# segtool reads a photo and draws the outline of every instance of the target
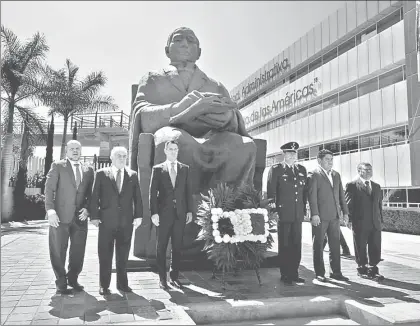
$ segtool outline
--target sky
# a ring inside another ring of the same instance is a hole
[[[330,14],[344,5],[344,1],[152,1],[1,1],[1,24],[14,32],[21,41],[29,38],[37,31],[44,34],[50,49],[45,61],[55,69],[64,68],[67,57],[79,67],[79,79],[94,71],[103,71],[108,80],[101,94],[113,96],[120,110],[130,114],[131,85],[137,83],[144,74],[151,70],[158,70],[168,65],[169,61],[164,51],[168,36],[175,29],[183,25],[193,29],[200,41],[202,54],[197,64],[209,77],[222,82],[229,91],[293,43]],[[47,110],[40,108],[40,114]]]
[[[290,45],[333,12],[344,5],[344,1],[207,1],[172,2],[158,1],[151,2],[139,1],[1,1],[1,23],[15,33],[22,40],[29,38],[37,31],[44,33],[50,49],[46,61],[55,69],[64,68],[66,57],[80,67],[79,77],[83,77],[94,71],[103,71],[108,79],[107,85],[103,89],[104,94],[113,96],[120,109],[130,113],[131,85],[139,82],[141,76],[151,70],[160,69],[167,66],[169,62],[164,50],[168,36],[177,27],[184,26],[192,28],[199,39],[202,50],[202,55],[197,64],[210,77],[222,82],[229,91]]]

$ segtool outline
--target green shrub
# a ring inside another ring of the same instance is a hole
[[[383,231],[389,231],[391,232],[402,233],[420,235],[420,211],[413,211],[400,209],[396,209],[384,208],[383,211],[384,222],[383,225]]]
[[[21,216],[15,218],[15,221],[20,220],[20,221],[27,220],[44,220],[46,215],[45,206],[45,196],[40,194],[34,195],[29,195],[29,196],[25,194],[23,203],[24,207],[21,211]]]

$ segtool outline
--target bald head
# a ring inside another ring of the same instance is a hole
[[[180,27],[176,29],[169,35],[167,42],[167,47],[169,47],[169,46],[172,41],[173,36],[177,33],[180,32],[184,32],[188,33],[192,35],[196,38],[198,47],[199,47],[199,41],[195,34],[193,30],[187,27]]]
[[[176,29],[169,35],[167,43],[165,50],[166,54],[171,61],[171,63],[195,63],[199,58],[201,54],[201,50],[199,46],[199,41],[192,29],[185,27],[181,27]]]

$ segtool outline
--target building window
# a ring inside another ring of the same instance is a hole
[[[403,67],[399,67],[386,73],[379,76],[379,87],[380,89],[399,82],[404,80],[404,71]]]
[[[309,72],[311,72],[318,68],[322,66],[322,57],[319,57],[319,58],[315,60],[309,64]]]
[[[338,94],[336,94],[324,99],[323,100],[323,110],[325,110],[327,109],[338,105]]]
[[[309,69],[308,65],[305,65],[304,67],[297,71],[296,76],[297,74],[297,79],[298,79],[306,75],[307,73],[308,75],[308,69]]]
[[[298,160],[309,160],[309,148],[303,148],[298,150]]]
[[[337,57],[337,48],[335,48],[333,49],[327,53],[323,55],[323,64],[325,64],[329,62],[335,58]]]
[[[292,73],[294,74],[291,74],[289,78],[289,82],[291,83],[297,79],[296,74],[297,73]]]
[[[324,149],[330,150],[335,155],[339,155],[340,153],[340,141],[335,141],[330,143],[324,144]]]
[[[384,195],[383,201],[385,202],[394,203],[402,203],[406,205],[402,207],[406,207],[407,198],[407,194],[406,189],[385,189],[387,190]]]
[[[373,78],[363,83],[358,85],[358,96],[360,97],[364,95],[375,91],[378,90],[378,78],[376,77]]]
[[[417,207],[417,206],[420,202],[420,188],[416,189],[409,189],[407,190],[408,194],[408,202],[410,207]],[[411,204],[416,204],[415,206]]]
[[[385,30],[399,22],[402,18],[401,17],[401,11],[402,10],[398,9],[378,22],[377,25],[377,33],[380,33]]]
[[[355,41],[355,37],[352,37],[352,38],[338,46],[338,56],[339,56],[347,52],[356,46]]]
[[[306,107],[301,109],[297,111],[297,119],[301,119],[307,117],[308,117],[309,113],[309,108],[308,106]]]
[[[353,138],[341,140],[340,142],[341,148],[341,153],[344,154],[344,153],[354,151],[358,149],[358,137],[353,137]]]
[[[319,101],[314,103],[309,106],[309,115],[312,115],[318,112],[322,111],[322,101]]]
[[[381,132],[381,143],[382,147],[393,145],[397,143],[405,141],[407,139],[407,135],[406,126],[401,126],[403,127],[399,127]]]
[[[341,104],[351,100],[355,98],[357,98],[357,87],[355,86],[352,87],[343,91],[339,93],[339,103]]]
[[[316,145],[318,146],[314,146],[310,147],[309,152],[309,158],[312,159],[317,157],[319,151],[323,149],[323,145]]]
[[[380,146],[380,132],[375,132],[377,133],[373,133],[365,135],[360,136],[360,144],[359,142],[360,149],[378,147]]]
[[[357,35],[356,36],[356,44],[358,45],[364,42],[370,38],[376,35],[376,24],[373,24]]]

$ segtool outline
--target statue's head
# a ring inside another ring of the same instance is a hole
[[[181,27],[174,30],[170,35],[167,42],[165,49],[166,54],[171,61],[172,62],[196,62],[199,58],[201,54],[201,49],[199,46],[199,41],[194,32],[189,28]]]

